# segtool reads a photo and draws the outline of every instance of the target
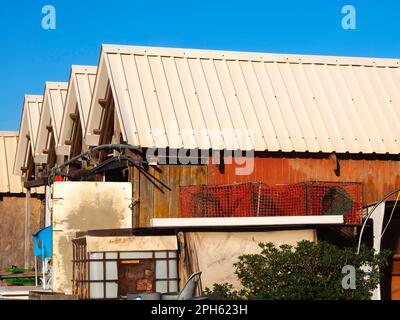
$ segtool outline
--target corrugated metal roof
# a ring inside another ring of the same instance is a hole
[[[107,82],[110,81],[123,136],[128,143],[143,147],[157,147],[215,149],[243,150],[270,151],[377,153],[400,154],[400,60],[388,59],[287,55],[256,53],[215,51],[104,45],[102,50],[86,135],[86,144],[93,145],[98,144],[98,136],[92,132],[100,126],[101,109],[97,99],[104,98]]]
[[[58,140],[57,149],[57,154],[69,155],[70,146],[65,145],[65,141],[71,139],[73,124],[74,123],[69,114],[75,113],[76,107],[79,109],[79,116],[81,123],[82,131],[82,137],[85,134],[86,126],[93,90],[97,71],[97,67],[93,66],[72,66],[71,70],[66,99],[60,132],[60,136]]]
[[[33,154],[36,142],[36,138],[38,133],[38,129],[40,117],[42,106],[43,96],[39,95],[26,95],[24,98],[24,104],[21,121],[19,133],[19,137],[15,162],[14,167],[14,175],[22,176],[21,166],[22,167],[26,166],[28,159],[29,148],[31,148],[32,154]]]
[[[50,131],[46,128],[51,125],[56,144],[57,143],[60,132],[61,125],[68,84],[63,82],[46,82],[45,87],[45,92],[43,100],[43,106],[39,123],[39,129],[36,142],[34,159],[35,163],[47,163],[47,154],[42,153],[44,150],[49,148],[50,138]]]
[[[11,193],[15,194],[24,192],[23,185],[21,181],[21,177],[15,175],[13,171],[14,165],[18,142],[18,132],[6,132],[2,131],[0,134],[0,193]]]

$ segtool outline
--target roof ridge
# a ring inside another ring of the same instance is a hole
[[[365,66],[375,66],[400,67],[400,58],[386,58],[364,57],[342,56],[317,55],[297,54],[268,53],[264,52],[232,51],[182,48],[147,46],[116,45],[108,44],[102,44],[102,52],[107,53],[114,53],[148,55],[161,55],[180,57],[231,60],[245,60],[254,61],[277,62],[312,64],[323,64]]]

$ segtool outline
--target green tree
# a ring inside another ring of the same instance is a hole
[[[376,255],[373,249],[363,248],[358,255],[354,248],[340,248],[335,245],[325,242],[300,241],[295,247],[288,245],[282,245],[277,248],[271,243],[260,243],[261,253],[257,254],[242,255],[234,265],[236,274],[241,284],[241,289],[234,290],[232,284],[214,284],[213,290],[205,289],[209,293],[213,292],[220,295],[222,299],[275,299],[298,300],[331,299],[354,299],[359,300],[370,299],[373,291],[379,284],[383,270],[387,267],[390,254],[387,250]],[[355,273],[355,287],[346,289],[341,284],[353,275],[342,272],[344,266],[353,266]]]

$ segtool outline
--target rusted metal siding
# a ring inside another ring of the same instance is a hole
[[[308,56],[163,48],[104,45],[102,50],[86,133],[86,144],[97,145],[99,136],[95,131],[99,128],[101,117],[101,107],[98,100],[104,98],[108,82],[111,87],[124,141],[136,146],[161,148],[214,149],[297,152],[380,153],[400,154],[400,113],[399,60],[385,59]]]
[[[150,219],[155,218],[175,218],[179,217],[180,208],[179,205],[179,199],[180,187],[194,185],[207,184],[207,165],[160,165],[156,168],[150,167],[148,172],[161,182],[147,178],[134,167],[131,173],[131,179],[133,187],[133,196],[134,202],[138,201],[134,207],[133,211],[135,216],[135,226],[146,227],[150,226]]]
[[[15,265],[20,267],[24,267],[24,251],[25,253],[24,242],[25,237],[24,235],[25,197],[4,195],[0,200],[0,270],[2,270],[8,266]],[[37,232],[40,228],[41,206],[41,200],[35,198],[31,198],[31,213],[28,220],[29,222],[28,229],[30,234]],[[28,237],[28,249],[27,254],[29,267],[34,267],[33,246],[33,237]]]
[[[240,167],[233,162],[233,164],[225,164],[223,173],[219,170],[218,166],[214,164],[210,164],[208,168],[208,178],[209,184],[227,184],[250,181],[261,181],[271,185],[294,183],[308,181],[350,181],[363,183],[363,204],[366,205],[376,201],[383,197],[387,193],[400,186],[400,159],[370,159],[354,157],[350,160],[348,155],[341,158],[340,154],[336,156],[339,162],[339,168],[340,172],[337,171],[337,163],[335,157],[331,155],[321,155],[314,157],[299,156],[284,154],[276,154],[273,156],[256,156],[254,159],[254,169],[252,173],[248,175],[237,175],[235,168]],[[340,173],[339,177],[335,172]]]

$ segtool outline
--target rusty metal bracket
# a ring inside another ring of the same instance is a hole
[[[133,209],[136,205],[140,203],[140,199],[138,198],[133,198],[135,197],[131,198],[131,204],[129,206],[130,209]]]

